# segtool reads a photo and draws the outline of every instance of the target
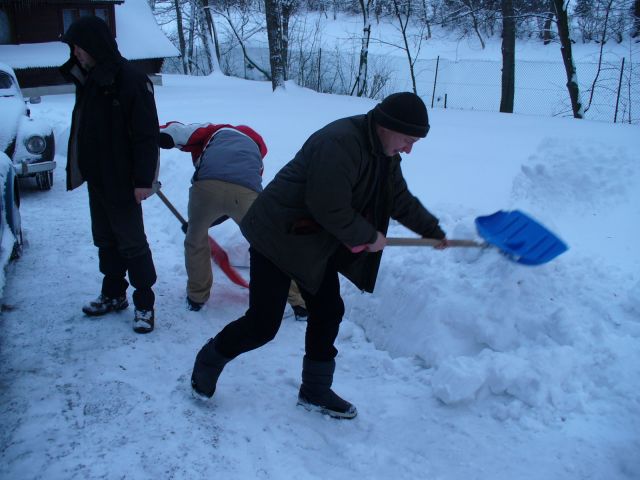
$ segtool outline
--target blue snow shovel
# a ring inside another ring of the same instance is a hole
[[[485,242],[478,242],[471,240],[449,240],[450,246],[461,247],[477,247],[481,248],[496,247],[512,261],[527,265],[538,265],[546,263],[568,250],[568,246],[561,240],[541,224],[519,210],[499,211],[487,216],[480,216],[475,219],[476,229]],[[387,246],[437,246],[441,240],[424,238],[387,238]]]

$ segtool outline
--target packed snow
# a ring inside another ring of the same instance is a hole
[[[131,331],[132,309],[100,318],[86,318],[79,307],[100,292],[96,247],[92,246],[86,188],[65,192],[64,168],[73,95],[46,96],[32,108],[34,116],[48,120],[56,132],[58,166],[52,191],[40,192],[28,181],[22,184],[22,211],[25,245],[23,257],[8,266],[0,322],[1,478],[325,479],[640,479],[640,254],[636,243],[640,235],[640,137],[637,126],[554,118],[430,109],[431,132],[403,159],[403,170],[413,193],[439,218],[450,238],[480,239],[474,229],[474,218],[500,210],[521,209],[568,243],[570,250],[547,264],[533,267],[515,263],[494,249],[387,247],[374,294],[362,294],[345,280],[342,285],[347,312],[339,335],[335,390],[358,407],[357,419],[338,421],[296,407],[303,352],[305,324],[286,316],[276,340],[231,362],[221,376],[215,397],[206,405],[191,398],[189,378],[195,355],[204,342],[247,309],[248,291],[229,282],[215,266],[212,297],[201,312],[186,311],[183,235],[178,221],[155,195],[144,203],[145,225],[158,272],[155,332],[143,337]],[[214,75],[207,77],[166,76],[155,94],[161,123],[169,121],[247,124],[262,134],[270,150],[265,160],[264,184],[289,160],[311,133],[334,119],[366,112],[376,104],[373,100],[320,94],[288,84],[286,90],[272,93],[270,84]],[[192,165],[188,153],[162,150],[160,177],[165,195],[185,215]],[[247,243],[230,220],[209,232],[229,253],[233,264],[247,277]],[[390,236],[413,236],[403,226],[392,224]]]

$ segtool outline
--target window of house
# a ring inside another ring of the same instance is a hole
[[[0,44],[9,44],[11,41],[11,27],[8,16],[4,10],[0,9]]]
[[[70,25],[78,18],[82,16],[94,15],[102,19],[110,26],[110,21],[108,13],[108,9],[103,8],[87,7],[89,8],[68,8],[62,9],[63,29],[65,33]]]
[[[77,17],[77,10],[75,9],[63,9],[62,13],[63,17],[63,31],[65,32],[67,31],[69,27]]]
[[[95,15],[105,21],[108,25],[110,24],[108,14],[108,10],[105,8],[95,8]]]

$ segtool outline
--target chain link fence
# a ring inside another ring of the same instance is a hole
[[[456,61],[436,59],[416,62],[420,80],[418,90],[426,101],[430,96],[432,106],[467,110],[500,111],[502,63],[497,61],[464,60]],[[640,64],[620,60],[618,64],[606,63],[576,63],[577,77],[586,119],[610,122],[640,123]],[[517,61],[515,71],[514,113],[550,116],[573,116],[566,84],[566,74],[563,63],[543,61]],[[404,89],[411,86],[405,82]],[[429,75],[432,81],[427,82]]]
[[[454,61],[436,58],[415,61],[416,91],[431,108],[449,108],[465,110],[499,111],[501,95],[501,79],[502,65],[501,61],[465,60]],[[620,59],[598,63],[576,63],[577,77],[586,119],[609,122],[640,124],[640,63]],[[565,69],[558,52],[558,62],[516,60],[515,79],[514,113],[547,116],[572,116]],[[336,50],[291,51],[289,55],[288,75],[290,79],[302,86],[326,93],[351,94],[357,73],[359,51]],[[412,91],[407,58],[369,54],[367,97],[380,99],[394,91]],[[226,74],[243,78],[264,80],[264,76],[245,62],[240,48],[234,48],[225,52],[219,63]],[[269,68],[269,53],[266,47],[246,49],[252,61]]]

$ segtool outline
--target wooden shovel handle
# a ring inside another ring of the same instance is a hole
[[[434,247],[440,244],[441,240],[429,238],[406,238],[388,237],[386,244],[388,246],[427,246]],[[478,242],[472,240],[450,239],[448,241],[450,247],[475,247],[482,248],[488,246],[484,243]]]

